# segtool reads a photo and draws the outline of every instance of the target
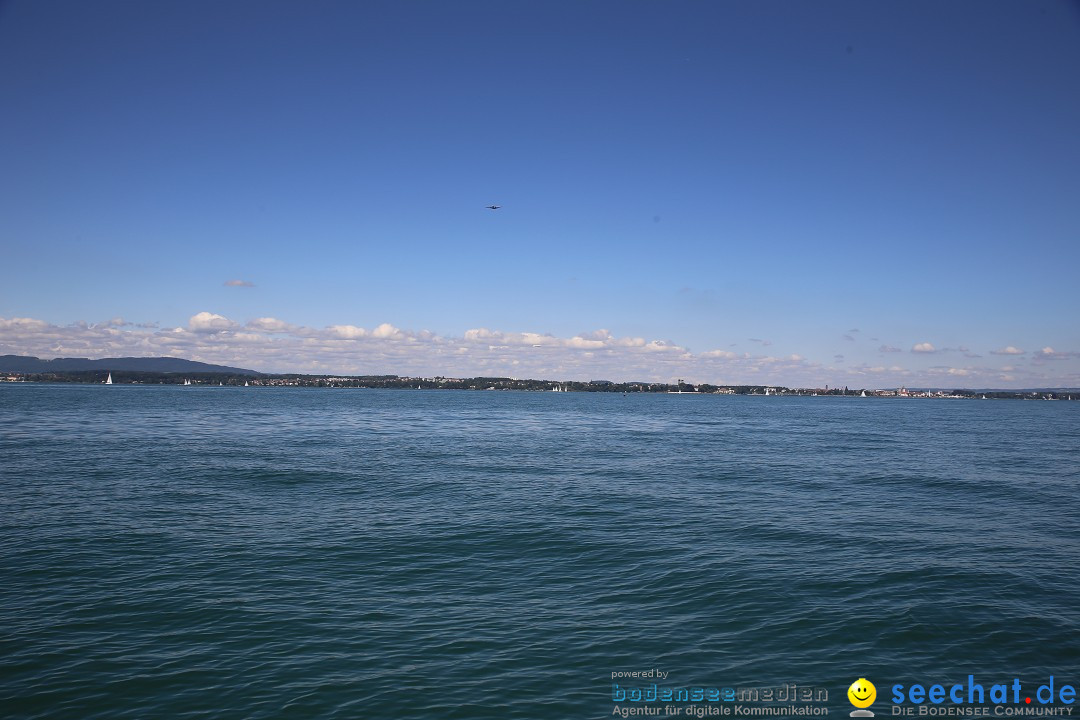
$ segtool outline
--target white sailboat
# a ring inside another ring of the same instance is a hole
[[[248,387],[249,385],[250,384],[246,381],[245,380],[244,387]]]
[[[113,381],[111,377],[111,372],[109,372],[107,378],[104,382],[104,384],[114,384]]]
[[[192,384],[190,380],[189,379],[185,379],[183,385],[188,386],[189,386]]]
[[[864,389],[861,393],[860,397],[867,397]]]

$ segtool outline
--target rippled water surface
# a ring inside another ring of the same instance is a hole
[[[1080,403],[537,393],[22,385],[0,387],[0,717],[30,718],[604,718],[612,713],[612,671],[662,668],[675,683],[725,686],[797,683],[830,687],[832,715],[847,716],[846,687],[859,676],[907,683],[985,677],[1080,680]]]

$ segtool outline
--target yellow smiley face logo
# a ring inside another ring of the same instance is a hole
[[[867,708],[876,700],[876,688],[872,683],[864,678],[859,678],[848,689],[848,697],[850,702],[857,708]]]

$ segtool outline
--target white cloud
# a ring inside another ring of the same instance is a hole
[[[704,352],[700,354],[700,357],[707,358],[732,359],[740,357],[740,355],[732,351],[720,350],[718,349]]]
[[[464,339],[468,341],[478,341],[501,336],[501,333],[495,333],[485,328],[467,330],[464,334]]]
[[[1013,346],[1008,346],[999,350],[991,351],[991,354],[998,355],[1021,355],[1026,354],[1024,350],[1019,349]]]
[[[245,325],[248,329],[271,333],[280,333],[291,332],[297,329],[294,325],[285,322],[271,317],[264,317],[250,321]]]
[[[534,347],[550,346],[559,344],[559,339],[547,334],[542,335],[537,333],[522,333],[521,337],[524,343],[528,344]]]
[[[935,353],[935,348],[931,343],[927,342],[922,342],[924,343],[919,343],[913,346],[912,352],[917,353]]]
[[[49,328],[49,324],[39,320],[28,318],[12,318],[10,319],[0,318],[0,330],[35,330]]]
[[[336,337],[344,339],[355,339],[365,337],[369,334],[364,328],[351,325],[335,325],[327,328],[328,332]]]
[[[603,340],[597,340],[587,339],[579,336],[575,336],[567,341],[567,345],[570,347],[582,349],[594,349],[604,347],[605,343]]]
[[[1032,358],[1032,364],[1038,366],[1044,366],[1048,361],[1055,362],[1080,357],[1080,352],[1072,351],[1058,351],[1049,346],[1047,346],[1033,353]]]
[[[223,316],[204,311],[196,314],[189,319],[188,328],[190,331],[200,333],[209,333],[218,332],[231,329],[236,326],[233,322]]]
[[[400,330],[389,323],[382,323],[372,331],[372,337],[382,339],[389,339],[398,340],[403,339],[407,336]]]
[[[879,346],[879,352],[888,353],[899,353],[903,351],[899,348],[892,346],[884,345]]]

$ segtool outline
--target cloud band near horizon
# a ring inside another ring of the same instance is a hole
[[[1080,385],[1076,352],[1060,352],[1047,347],[1025,359],[1027,365],[911,368],[897,364],[863,365],[841,368],[808,360],[797,353],[779,356],[712,350],[695,353],[669,341],[615,336],[603,329],[566,338],[531,332],[506,332],[476,327],[457,337],[406,330],[385,322],[371,329],[348,324],[311,328],[264,316],[240,324],[222,315],[204,311],[191,316],[186,327],[160,328],[152,324],[134,324],[117,317],[98,324],[77,323],[62,327],[32,318],[0,318],[0,353],[44,357],[172,356],[274,373],[287,372],[348,375],[389,374],[456,377],[489,376],[542,379],[670,382],[677,378],[717,384],[771,384],[798,387],[846,386],[871,388],[899,386],[1019,387]]]

